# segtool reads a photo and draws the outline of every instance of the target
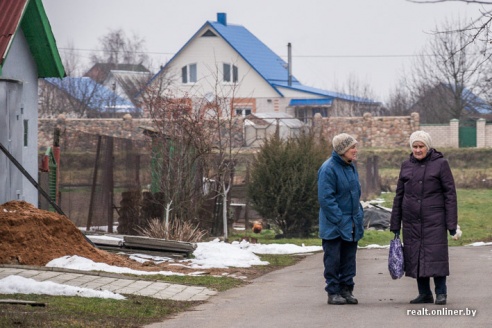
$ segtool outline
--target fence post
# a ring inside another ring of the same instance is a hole
[[[477,148],[485,148],[486,144],[486,132],[485,128],[486,124],[486,120],[483,118],[478,119],[478,120],[476,124],[476,140]]]
[[[459,148],[459,120],[457,119],[452,119],[450,122],[449,129],[450,127],[449,134],[449,139],[450,147],[455,148]]]

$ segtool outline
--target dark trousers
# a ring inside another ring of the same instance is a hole
[[[323,260],[324,262],[324,276],[326,284],[325,289],[329,295],[338,294],[340,293],[340,289],[345,286],[352,290],[353,290],[354,284],[353,278],[356,274],[356,255],[358,243],[345,241],[340,238],[337,238],[332,240],[322,240],[322,245],[324,252]]]
[[[428,277],[418,277],[417,280],[419,294],[431,295],[432,294],[430,286],[430,278]],[[442,276],[444,277],[434,277],[435,293],[436,294],[447,294],[446,277],[447,276]]]

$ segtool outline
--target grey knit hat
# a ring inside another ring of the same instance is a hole
[[[337,154],[342,155],[346,153],[351,147],[358,143],[356,139],[350,135],[346,133],[342,133],[333,137],[332,141],[333,149]]]
[[[432,147],[432,140],[430,136],[427,132],[420,130],[412,133],[410,137],[410,147],[412,148],[414,142],[419,141],[425,144],[426,148],[429,149]]]

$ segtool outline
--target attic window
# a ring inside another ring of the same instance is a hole
[[[216,37],[217,35],[210,30],[208,30],[201,36],[204,37]]]
[[[230,82],[234,83],[238,82],[238,67],[234,65],[227,63],[223,63],[223,81],[226,82],[230,83]]]
[[[181,72],[182,70],[182,83],[196,83],[197,81],[197,65],[195,62],[194,64],[190,64],[182,67]]]

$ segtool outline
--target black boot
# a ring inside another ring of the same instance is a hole
[[[340,294],[329,294],[327,303],[329,304],[340,305],[347,304],[347,303],[346,299],[341,296]]]
[[[352,295],[353,286],[342,286],[341,288],[340,295],[345,299],[347,304],[358,304],[358,300]]]
[[[431,303],[435,302],[432,294],[419,294],[418,297],[410,301],[411,304]]]
[[[436,294],[436,297],[435,304],[441,305],[445,305],[447,300],[447,294]]]

